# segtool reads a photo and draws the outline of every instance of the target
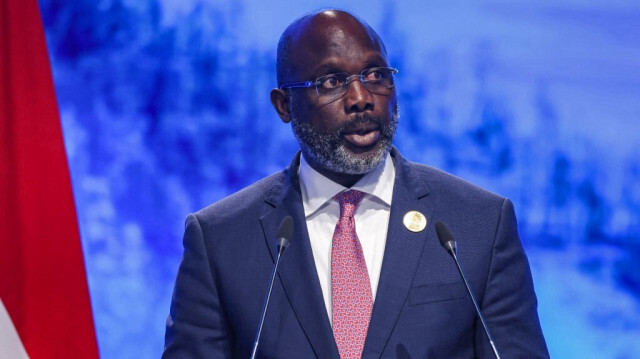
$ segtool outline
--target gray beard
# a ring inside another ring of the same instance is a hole
[[[394,108],[391,120],[387,122],[379,117],[375,117],[365,114],[359,114],[349,121],[343,124],[333,133],[319,131],[308,122],[299,120],[295,114],[295,105],[291,100],[290,114],[293,131],[300,145],[302,154],[310,165],[337,173],[355,175],[366,174],[378,166],[390,151],[397,126],[399,117],[399,112],[397,102]],[[372,124],[376,125],[380,130],[380,146],[375,152],[367,156],[359,156],[350,152],[344,145],[342,140],[343,136],[349,129],[361,124]]]

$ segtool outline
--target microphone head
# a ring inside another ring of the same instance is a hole
[[[291,216],[286,216],[281,222],[277,236],[277,245],[280,250],[284,251],[288,246],[291,238],[293,234],[293,221]]]
[[[277,246],[283,251],[288,247],[290,243],[289,239],[283,237],[279,237],[281,238],[278,238]]]
[[[435,224],[436,231],[440,242],[443,247],[448,251],[454,255],[456,248],[456,243],[454,238],[448,227],[442,222],[438,220]]]

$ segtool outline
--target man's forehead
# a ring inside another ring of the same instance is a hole
[[[364,59],[369,58],[381,59],[386,58],[383,47],[376,33],[368,26],[350,14],[342,12],[328,11],[307,18],[300,22],[293,31],[291,46],[289,50],[294,63],[308,65],[312,63],[319,65],[323,63],[331,63],[331,59],[345,59],[351,57]]]
[[[339,46],[342,41],[348,41],[354,38],[361,40],[366,40],[373,46],[380,47],[380,41],[375,31],[362,21],[351,14],[340,10],[328,10],[304,17],[291,29],[293,37],[294,44],[305,44],[309,42],[313,42],[317,45],[323,45],[329,48],[333,46]]]

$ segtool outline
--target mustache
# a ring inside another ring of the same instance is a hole
[[[381,129],[385,128],[383,120],[379,117],[375,117],[368,114],[358,114],[348,121],[341,124],[337,130],[337,135],[342,136],[346,134],[354,131],[358,128],[363,125],[374,125],[376,128]]]

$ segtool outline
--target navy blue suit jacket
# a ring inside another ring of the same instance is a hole
[[[527,259],[518,236],[513,206],[509,200],[486,191],[434,168],[408,162],[393,148],[392,153],[396,174],[387,240],[379,284],[362,358],[493,358],[492,352],[452,258],[441,246],[433,224],[441,220],[448,225],[457,240],[459,255],[503,358],[549,358],[539,323],[536,300]],[[187,217],[184,239],[184,254],[177,278],[167,325],[164,358],[249,358],[276,251],[275,244],[279,223],[288,214],[294,219],[294,237],[282,258],[265,323],[258,354],[259,358],[339,358],[324,303],[307,231],[297,173],[299,160],[298,154],[290,167]],[[426,229],[415,234],[403,225],[403,215],[411,209],[423,213],[428,221]]]

